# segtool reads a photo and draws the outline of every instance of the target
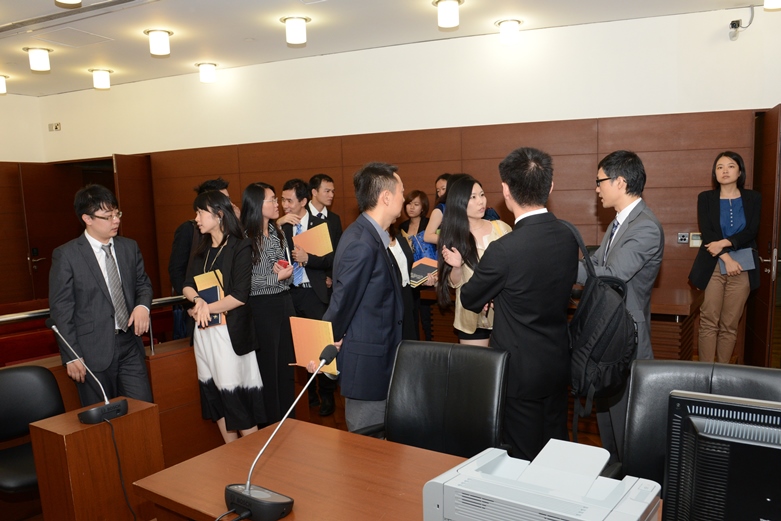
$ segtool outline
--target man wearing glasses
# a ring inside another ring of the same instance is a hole
[[[50,314],[60,332],[78,354],[78,358],[66,347],[60,343],[61,356],[68,374],[76,383],[82,405],[86,406],[103,401],[103,395],[94,380],[86,375],[85,362],[100,381],[109,398],[121,396],[152,402],[152,394],[145,367],[144,350],[140,336],[149,329],[152,288],[150,280],[145,272],[141,253],[135,241],[117,236],[121,216],[116,198],[106,187],[92,184],[80,189],[75,196],[74,207],[77,217],[85,226],[85,233],[54,250],[49,278],[49,294]]]
[[[596,190],[604,208],[612,208],[618,213],[609,226],[599,248],[589,259],[594,265],[597,276],[612,276],[622,280],[627,284],[626,306],[636,323],[638,338],[636,359],[653,359],[650,334],[650,306],[651,292],[661,265],[664,247],[664,237],[663,228],[652,211],[648,208],[642,198],[646,175],[641,159],[633,152],[620,150],[610,154],[600,161],[596,181]],[[603,447],[611,452],[611,462],[619,461],[623,445],[627,394],[626,387],[615,395],[597,402],[597,418]],[[578,274],[578,283],[584,283],[587,277],[585,265],[580,264]]]

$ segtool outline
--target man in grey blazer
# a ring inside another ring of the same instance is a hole
[[[595,267],[596,275],[612,276],[623,280],[627,285],[626,306],[636,322],[638,338],[636,359],[653,359],[650,332],[650,306],[651,292],[661,265],[664,248],[664,235],[662,226],[642,199],[642,195],[646,180],[646,175],[642,161],[635,153],[621,150],[611,153],[599,162],[595,189],[605,208],[613,208],[618,214],[607,230],[600,246],[590,259]],[[597,416],[602,444],[611,454],[611,461],[620,461],[622,454],[626,413],[626,387],[613,396],[597,403]],[[578,274],[578,282],[584,282],[588,276],[584,265],[580,264]]]
[[[86,225],[84,234],[54,250],[49,278],[49,294],[50,314],[60,332],[77,353],[78,358],[60,342],[61,355],[69,377],[76,382],[81,402],[84,407],[104,400],[98,386],[91,377],[87,377],[84,362],[101,382],[109,398],[123,396],[152,402],[152,394],[145,367],[144,350],[140,336],[149,330],[152,284],[145,272],[141,253],[135,241],[117,236],[121,215],[116,198],[107,188],[99,185],[89,185],[77,192],[74,203],[75,214]]]

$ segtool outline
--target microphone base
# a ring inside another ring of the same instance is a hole
[[[228,509],[234,509],[238,512],[247,511],[251,512],[250,521],[275,521],[288,515],[292,510],[294,499],[255,485],[250,486],[249,494],[246,490],[246,484],[233,484],[225,487],[225,501]]]
[[[79,421],[84,424],[95,424],[103,422],[106,419],[112,419],[126,415],[128,411],[128,403],[126,399],[122,399],[110,403],[98,406],[82,412],[78,414]]]

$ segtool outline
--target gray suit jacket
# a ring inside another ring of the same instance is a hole
[[[49,302],[51,316],[60,332],[93,371],[100,372],[107,369],[113,359],[115,325],[114,310],[109,291],[95,255],[86,237],[83,235],[55,249],[52,256],[52,265],[49,276]],[[132,313],[133,309],[140,304],[150,308],[153,294],[150,280],[145,272],[141,253],[135,240],[115,236],[113,247],[119,270],[128,311]],[[65,346],[60,345],[63,364],[75,358]],[[141,338],[137,341],[142,348]]]
[[[646,205],[642,200],[632,211],[616,233],[604,264],[602,260],[610,235],[610,230],[604,235],[601,245],[591,257],[597,275],[613,276],[622,280],[627,284],[626,305],[638,326],[638,359],[653,359],[650,335],[650,301],[652,289],[660,268],[664,249],[664,233],[661,225],[651,210]],[[578,270],[578,282],[585,282],[587,275],[585,266],[581,263]]]

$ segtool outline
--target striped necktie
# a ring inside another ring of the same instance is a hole
[[[617,219],[614,219],[611,231],[609,240],[606,246],[603,257],[603,265],[605,265],[606,261],[612,242],[614,236],[619,226]]]
[[[109,288],[112,301],[115,311],[115,321],[121,331],[126,331],[129,315],[116,262],[112,252],[111,244],[101,245],[106,255],[106,268]]]
[[[303,281],[304,268],[297,262],[293,262],[293,282],[294,286],[300,286]],[[302,231],[302,227],[300,223],[295,225],[295,235],[299,235]]]

